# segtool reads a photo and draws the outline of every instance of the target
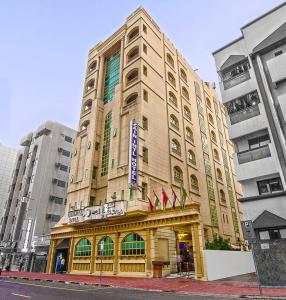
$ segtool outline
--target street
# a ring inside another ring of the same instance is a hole
[[[132,289],[121,288],[103,287],[87,285],[71,284],[49,282],[45,282],[17,279],[0,279],[0,300],[32,299],[48,300],[52,299],[69,300],[87,299],[106,300],[142,300],[140,299],[157,300],[161,299],[168,300],[176,299],[185,300],[201,300],[224,299],[236,299],[238,298],[203,295],[174,293],[170,292],[156,292]]]

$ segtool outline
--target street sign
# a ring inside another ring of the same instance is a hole
[[[255,233],[253,228],[253,224],[251,220],[245,220],[247,221],[242,221],[241,224],[242,229],[244,238],[247,242],[248,243],[252,243],[256,242],[256,238]]]

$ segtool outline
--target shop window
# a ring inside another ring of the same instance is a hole
[[[139,235],[135,233],[130,233],[124,238],[121,244],[121,254],[125,256],[129,256],[144,255],[145,253],[145,242],[143,238]]]
[[[90,256],[91,256],[91,244],[89,240],[87,239],[82,239],[76,244],[75,249],[75,256],[85,257]]]
[[[106,236],[99,241],[97,245],[97,255],[101,257],[104,256],[113,256],[114,254],[114,243],[110,236]]]

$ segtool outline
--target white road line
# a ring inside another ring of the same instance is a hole
[[[25,298],[31,298],[31,296],[20,294],[15,293],[11,293],[12,295]]]

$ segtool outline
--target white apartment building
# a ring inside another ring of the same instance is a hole
[[[68,180],[74,140],[76,132],[74,130],[56,122],[47,121],[39,127],[34,132],[30,133],[23,137],[20,143],[22,147],[18,152],[15,167],[8,197],[4,207],[4,213],[0,235],[2,256],[0,264],[4,267],[8,265],[13,269],[17,269],[20,263],[24,265],[22,270],[44,271],[46,255],[49,247],[49,238],[50,228],[58,222],[63,214],[65,209]]]
[[[279,219],[279,228],[286,227],[286,194],[285,190],[286,168],[286,35],[286,1],[272,10],[241,28],[242,36],[213,53],[220,80],[220,86],[223,102],[228,111],[229,135],[235,146],[236,153],[234,158],[236,165],[238,179],[242,185],[244,196],[241,200],[245,220],[249,220],[256,221],[262,226],[272,227],[267,234],[268,237],[285,238],[284,233],[275,228]]]

